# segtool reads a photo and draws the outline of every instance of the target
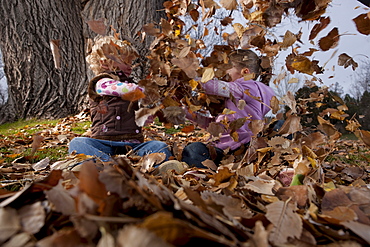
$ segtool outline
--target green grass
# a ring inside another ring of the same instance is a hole
[[[37,127],[43,128],[42,129],[55,127],[59,120],[43,120],[33,119],[31,120],[18,120],[17,122],[2,124],[4,125],[0,125],[0,135],[9,136],[14,135],[20,132],[25,132],[29,134],[37,133],[39,130]]]
[[[86,121],[70,122],[65,124],[61,122],[61,119],[47,120],[31,119],[33,120],[20,120],[16,122],[0,125],[0,164],[9,164],[15,160],[22,157],[26,157],[25,162],[35,163],[47,157],[53,162],[65,157],[68,153],[68,146],[64,144],[62,145],[55,145],[39,148],[31,158],[31,149],[32,137],[35,133],[53,129],[60,123],[68,133],[72,132],[77,135],[83,134],[90,127],[91,123],[90,121]],[[45,138],[48,139],[52,138],[56,139],[56,135],[52,135]],[[49,140],[45,140],[44,144]]]

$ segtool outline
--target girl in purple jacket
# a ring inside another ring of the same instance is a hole
[[[261,72],[260,59],[252,50],[238,50],[230,54],[229,58],[232,66],[227,72],[231,78],[230,82],[213,79],[201,85],[207,94],[221,96],[226,98],[225,104],[225,108],[229,109],[232,114],[221,114],[213,118],[209,118],[196,114],[188,118],[196,122],[201,123],[202,127],[207,127],[208,124],[213,121],[220,123],[225,121],[229,122],[241,118],[245,118],[246,122],[241,128],[237,129],[237,138],[231,136],[230,131],[225,128],[225,132],[221,134],[219,141],[214,143],[218,155],[216,162],[221,160],[225,150],[235,151],[243,144],[249,143],[253,134],[248,125],[251,120],[261,120],[270,110],[270,101],[274,95],[274,91],[268,86],[261,82],[250,79],[245,80],[244,78],[257,78]],[[204,143],[196,142],[188,145],[183,149],[182,160],[192,166],[203,167],[202,162],[207,159],[212,159],[208,148]],[[238,104],[242,99],[246,104],[242,109],[238,108]]]

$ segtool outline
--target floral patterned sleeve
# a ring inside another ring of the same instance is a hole
[[[137,84],[125,82],[117,81],[110,78],[101,78],[96,84],[96,90],[97,94],[101,95],[116,96],[121,96],[130,92],[137,90],[144,91],[143,88],[139,87]]]

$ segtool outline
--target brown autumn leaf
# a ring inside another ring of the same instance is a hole
[[[106,35],[107,27],[105,24],[105,19],[103,18],[102,18],[95,20],[91,20],[87,21],[87,23],[90,29],[94,32],[101,35]]]
[[[370,19],[368,14],[362,14],[353,19],[354,23],[355,22],[357,30],[362,34],[367,35],[369,35],[370,33]]]
[[[226,17],[220,21],[221,25],[226,26],[230,25],[234,19],[230,17]]]
[[[298,55],[293,58],[289,67],[290,67],[302,73],[305,73],[311,75],[315,72],[314,66],[310,60],[306,57],[301,55]]]
[[[356,130],[355,133],[358,138],[363,141],[366,145],[370,147],[370,132],[365,130]]]
[[[0,243],[2,243],[6,240],[8,239],[21,229],[21,225],[20,223],[18,214],[16,209],[9,207],[1,207],[0,210]]]
[[[192,9],[189,13],[189,14],[194,22],[196,22],[199,18],[199,14],[198,10],[194,9]]]
[[[193,78],[197,77],[197,72],[196,72],[199,66],[199,62],[197,58],[193,56],[186,56],[188,57],[180,58],[175,58],[171,59],[171,62],[175,65],[182,69],[186,74],[189,78]],[[189,52],[189,54],[194,54],[191,52]]]
[[[85,161],[81,166],[79,177],[80,182],[79,185],[80,190],[84,192],[99,205],[101,204],[108,195],[107,196],[107,191],[104,184],[99,180],[99,174],[98,170],[95,165],[95,162],[90,160],[91,161]]]
[[[315,24],[311,31],[309,36],[309,40],[313,40],[317,36],[319,32],[326,28],[329,24],[331,20],[330,21],[330,17],[320,17],[319,19],[319,23]]]
[[[352,66],[352,70],[354,70],[358,67],[358,63],[355,62],[352,57],[351,57],[345,53],[343,53],[339,55],[338,60],[338,65],[340,66],[344,66],[342,67],[346,68],[350,66]]]
[[[145,228],[139,227],[132,225],[127,225],[118,231],[117,242],[117,244],[124,247],[128,245],[128,243],[132,243],[132,247],[136,246],[140,246],[163,247],[173,247],[173,246],[166,242],[160,237],[153,232]]]
[[[293,45],[297,40],[296,36],[290,31],[288,29],[284,35],[284,38],[282,42],[280,43],[280,47],[283,49],[285,49]]]
[[[364,240],[370,245],[370,236],[369,231],[370,233],[370,227],[369,225],[360,223],[356,221],[350,221],[348,222],[342,222],[341,224],[349,229]]]
[[[221,0],[220,2],[221,6],[228,10],[233,10],[237,9],[238,4],[236,0]]]
[[[217,137],[224,132],[225,129],[223,125],[219,123],[215,122],[211,122],[208,127],[207,130],[212,136]]]
[[[277,97],[275,96],[274,95],[270,101],[270,105],[272,109],[272,113],[275,114],[280,110],[280,103]]]
[[[298,214],[294,212],[289,203],[281,201],[277,201],[279,202],[274,202],[266,206],[266,218],[272,223],[274,227],[271,232],[269,238],[272,243],[277,244],[283,244],[287,243],[289,238],[293,238],[300,239],[303,229],[302,220]]]
[[[246,189],[262,194],[267,195],[274,195],[273,188],[275,187],[276,181],[272,179],[265,179],[257,177],[256,177],[254,181],[249,182],[241,188]]]
[[[46,218],[46,214],[45,209],[41,202],[35,202],[35,203],[23,206],[18,212],[20,220],[22,227],[23,230],[31,234],[34,234],[39,232],[44,225],[45,223]]]
[[[140,89],[136,89],[134,90],[129,92],[122,95],[121,98],[124,100],[131,101],[129,102],[134,102],[138,100],[146,97],[146,96]]]
[[[318,118],[319,124],[318,129],[322,130],[324,133],[330,137],[330,139],[336,140],[337,139],[342,135],[335,127],[335,126],[328,121],[319,116],[316,118]]]
[[[50,45],[52,52],[53,57],[54,65],[56,69],[60,69],[61,67],[61,62],[60,47],[59,49],[60,44],[60,40],[50,40]]]
[[[278,135],[290,134],[295,133],[302,130],[302,126],[300,122],[300,118],[301,119],[299,116],[291,115],[285,120],[285,121],[283,125],[278,132]]]
[[[143,31],[149,35],[154,36],[158,35],[160,33],[160,29],[156,28],[154,23],[150,23],[143,26]]]
[[[334,48],[338,45],[339,39],[340,35],[339,37],[338,29],[339,28],[335,27],[328,33],[328,35],[320,39],[318,43],[320,48],[322,51],[326,51],[330,49]]]
[[[31,151],[30,156],[32,157],[39,148],[41,147],[42,141],[44,141],[44,137],[39,132],[34,134],[32,140],[33,138],[33,141],[31,145]]]
[[[219,169],[216,174],[212,175],[213,178],[215,182],[214,181],[214,186],[218,186],[222,183],[228,181],[231,177],[236,175],[236,173],[234,172],[232,172],[226,167]]]

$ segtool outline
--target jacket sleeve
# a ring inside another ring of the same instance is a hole
[[[139,87],[137,84],[133,83],[124,82],[113,80],[115,79],[107,78],[103,78],[96,82],[96,87],[95,89],[98,95],[118,96],[122,96],[133,91],[137,90],[144,91],[143,88]]]

